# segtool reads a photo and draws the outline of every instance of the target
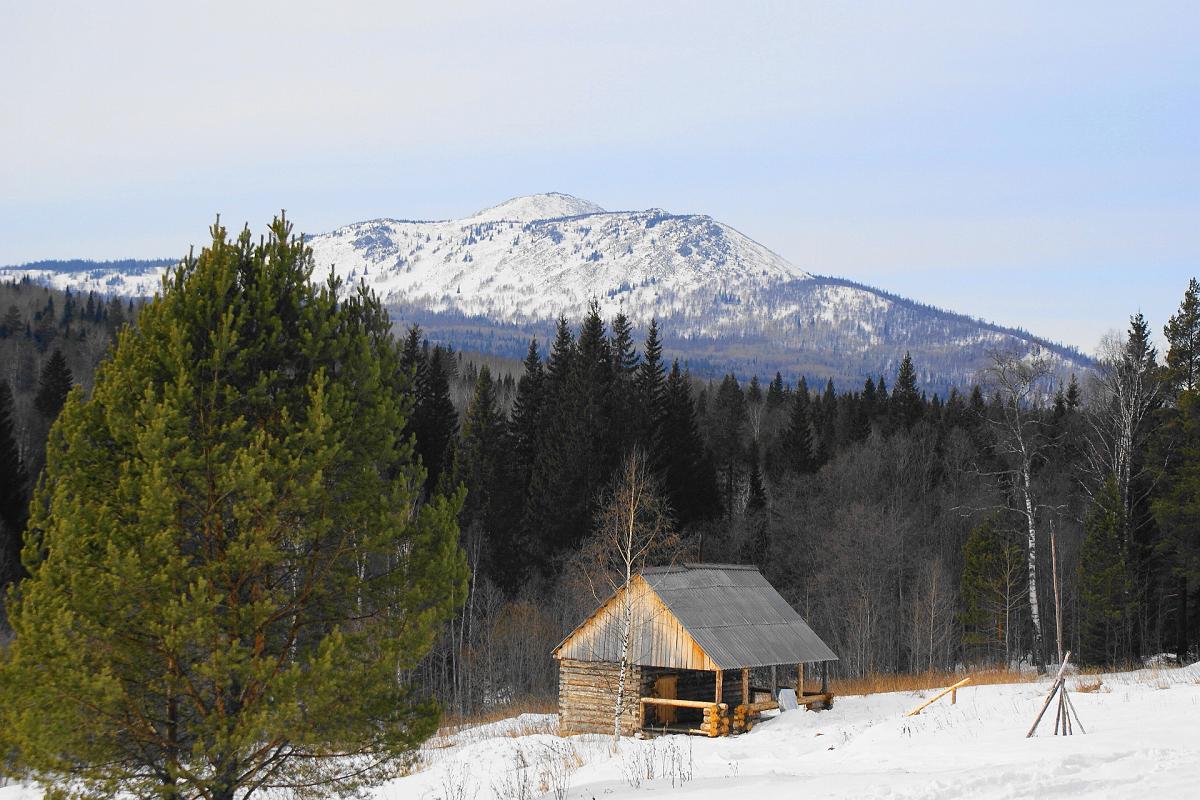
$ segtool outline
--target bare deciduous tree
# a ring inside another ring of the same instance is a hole
[[[1134,488],[1143,472],[1136,455],[1143,451],[1151,429],[1152,413],[1161,403],[1161,387],[1155,349],[1145,341],[1135,340],[1120,334],[1111,334],[1102,340],[1099,350],[1099,367],[1091,377],[1085,416],[1089,431],[1084,440],[1085,463],[1091,480],[1083,486],[1089,493],[1102,486],[1110,476],[1115,481],[1124,512],[1122,539],[1128,545],[1133,506],[1143,498],[1133,496]]]
[[[983,372],[986,384],[999,395],[1000,402],[996,413],[987,417],[993,436],[993,449],[1003,465],[999,475],[1007,478],[1013,494],[1015,510],[1024,519],[1026,530],[1026,559],[1028,586],[1027,594],[1031,617],[1034,657],[1040,667],[1044,658],[1044,637],[1038,597],[1038,535],[1040,507],[1034,469],[1052,443],[1045,430],[1041,415],[1034,412],[1044,404],[1053,375],[1052,361],[1036,349],[1029,354],[995,351],[991,353],[992,365]]]
[[[647,566],[671,561],[680,549],[669,509],[659,490],[644,453],[635,449],[624,458],[611,485],[602,498],[597,517],[595,534],[585,548],[583,561],[585,577],[597,598],[602,600],[605,594],[619,597],[620,633],[620,669],[614,707],[613,747],[620,740],[621,716],[624,707],[636,599],[633,595],[634,578]]]

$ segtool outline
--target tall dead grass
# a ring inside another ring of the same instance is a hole
[[[556,715],[558,710],[556,701],[530,699],[521,702],[496,707],[480,714],[472,715],[459,715],[445,714],[435,738],[445,739],[472,728],[508,720],[526,715]],[[528,735],[557,732],[557,723],[536,719],[516,719],[511,725],[506,727],[502,734],[514,738]]]
[[[938,671],[900,674],[878,673],[856,678],[835,679],[830,681],[830,689],[835,695],[846,696],[938,689],[948,687],[968,676],[972,678],[972,685],[1012,684],[1034,682],[1040,677],[1035,673],[1001,669],[983,669],[963,673]]]

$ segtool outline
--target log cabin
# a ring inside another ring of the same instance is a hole
[[[650,736],[659,733],[686,733],[713,737],[750,730],[761,711],[779,707],[781,674],[794,691],[800,708],[830,707],[827,665],[838,658],[754,566],[695,563],[644,569],[589,616],[556,647],[552,654],[559,664],[559,717],[561,735],[615,732],[618,698],[621,694],[620,734]],[[810,664],[819,675],[819,689],[806,686],[805,673]],[[623,670],[621,652],[628,618],[628,646]]]

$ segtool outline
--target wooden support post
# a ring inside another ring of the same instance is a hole
[[[957,687],[953,687],[951,691],[951,704],[956,706]]]
[[[798,699],[802,699],[804,694],[805,672],[805,666],[802,662],[797,665],[797,673],[796,694]]]
[[[821,674],[821,693],[827,695],[829,694],[828,681],[828,662],[821,662],[820,670]]]
[[[771,681],[770,693],[771,699],[777,701],[778,697],[777,667],[773,665],[770,669]]]
[[[920,713],[924,709],[942,697],[949,693],[953,699],[956,695],[956,689],[962,687],[971,682],[971,677],[969,676],[942,691],[905,715],[906,716],[914,716]]]
[[[742,668],[742,701],[743,705],[748,705],[750,702],[749,668]]]
[[[714,702],[718,704],[722,703],[723,675],[723,670],[719,669],[715,671],[715,689]]]

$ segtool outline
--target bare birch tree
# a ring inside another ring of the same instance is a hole
[[[987,417],[993,436],[993,449],[1003,465],[998,475],[1007,478],[1014,497],[1014,509],[1024,520],[1026,531],[1027,594],[1032,626],[1034,658],[1040,668],[1045,657],[1043,628],[1038,599],[1038,569],[1039,507],[1035,471],[1050,443],[1037,409],[1044,404],[1053,373],[1052,362],[1040,351],[1036,350],[1028,354],[995,351],[991,352],[992,365],[984,371],[985,383],[999,394],[1000,403],[996,413]]]
[[[1089,493],[1102,486],[1110,476],[1114,481],[1125,513],[1122,534],[1122,543],[1128,546],[1134,505],[1143,498],[1134,496],[1135,487],[1144,473],[1137,459],[1152,431],[1151,423],[1153,412],[1161,404],[1161,386],[1156,349],[1148,342],[1144,321],[1138,315],[1133,318],[1130,337],[1118,334],[1106,336],[1099,347],[1099,369],[1092,375],[1085,417],[1088,428],[1084,443],[1084,452],[1090,480],[1084,487]]]
[[[611,485],[602,498],[597,517],[596,531],[584,552],[585,576],[598,598],[606,594],[616,595],[619,603],[619,674],[613,713],[613,747],[617,746],[621,733],[621,716],[624,710],[627,678],[630,671],[630,654],[635,625],[634,615],[637,598],[633,596],[634,578],[647,566],[670,561],[678,551],[679,542],[668,507],[660,492],[644,452],[635,449],[624,458]]]

